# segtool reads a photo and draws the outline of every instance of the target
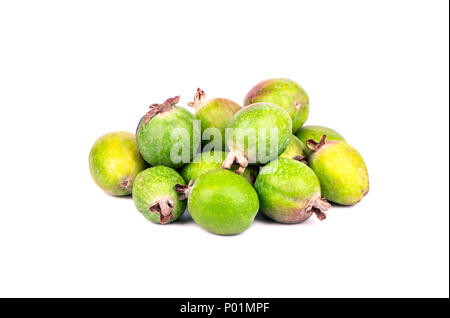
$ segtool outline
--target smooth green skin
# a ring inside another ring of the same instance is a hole
[[[186,209],[187,204],[185,200],[178,200],[178,195],[174,190],[174,186],[177,184],[185,185],[183,178],[174,170],[168,167],[162,166],[156,166],[142,171],[136,178],[132,193],[134,202],[138,210],[149,220],[160,225],[160,214],[149,210],[151,206],[161,199],[170,198],[174,201],[174,207],[172,211],[173,219],[169,220],[166,224],[173,222],[180,218]]]
[[[188,209],[194,221],[209,232],[222,235],[231,235],[241,233],[250,227],[259,209],[259,203],[257,194],[253,187],[242,177],[230,171],[221,169],[208,172],[198,177],[189,195],[188,204]]]
[[[341,205],[352,205],[358,203],[369,192],[369,182],[367,169],[362,157],[353,147],[342,141],[328,141],[317,151],[312,153],[308,159],[310,167],[313,169],[320,182],[323,196],[328,200]]]
[[[283,153],[279,155],[279,158],[289,158],[291,159],[297,156],[303,156],[305,152],[305,147],[304,145],[296,136],[292,135],[291,138],[290,142],[287,147]]]
[[[263,103],[258,103],[245,107],[236,113],[231,122],[229,128],[231,128],[231,138],[227,138],[227,145],[230,151],[237,151],[245,155],[249,160],[249,164],[265,164],[270,161],[276,159],[279,155],[285,151],[291,139],[292,123],[290,116],[285,110],[275,104]],[[258,152],[259,147],[258,143],[259,129],[265,129],[265,146],[267,158],[262,158]],[[278,146],[271,150],[270,128],[278,129],[278,137],[275,143]],[[248,133],[245,129],[251,129],[256,133]],[[243,144],[236,141],[243,140]]]
[[[221,151],[211,151],[199,154],[194,157],[193,162],[183,167],[181,174],[186,183],[189,183],[190,179],[195,181],[200,175],[213,170],[222,169],[221,166],[226,157],[227,152]],[[257,169],[253,167],[247,167],[241,175],[251,184],[253,184],[256,178],[257,174]],[[229,170],[234,172],[237,168],[235,165]]]
[[[111,195],[122,196],[131,194],[131,191],[136,175],[147,167],[147,164],[141,156],[137,146],[135,135],[129,132],[111,132],[97,139],[90,151],[89,158],[89,166],[91,175],[96,184],[106,192]],[[120,186],[123,181],[130,180],[130,185],[126,188]]]
[[[182,166],[183,162],[176,163],[171,160],[170,152],[172,148],[183,137],[179,136],[172,140],[171,133],[176,129],[184,129],[189,133],[190,159],[192,158],[199,145],[199,141],[194,136],[193,116],[190,112],[183,108],[175,106],[172,110],[155,115],[147,124],[144,124],[144,118],[141,119],[139,128],[136,136],[139,149],[143,157],[151,166],[164,165],[175,169]]]
[[[321,193],[320,183],[312,169],[303,163],[289,158],[281,158],[271,162],[262,168],[255,182],[255,186],[260,202],[260,208],[262,212],[270,218],[281,223],[298,223],[307,219],[312,215],[312,211],[307,212],[304,210],[310,202],[320,197]]]
[[[323,135],[327,135],[327,140],[331,140],[346,141],[343,136],[336,131],[330,128],[324,126],[314,125],[308,125],[310,126],[305,126],[300,129],[295,135],[306,145],[306,140],[312,139],[318,143]],[[310,150],[305,147],[305,154],[308,155],[310,154]]]
[[[242,107],[238,104],[230,100],[223,98],[217,98],[210,100],[201,105],[195,113],[194,118],[201,121],[201,128],[202,134],[208,128],[216,128],[220,133],[222,137],[222,149],[225,150],[225,129],[230,123],[235,113],[239,111]],[[202,144],[205,145],[212,141],[212,140],[202,140]],[[211,139],[215,138],[211,136]]]
[[[244,106],[260,102],[264,102],[277,104],[288,112],[292,119],[292,132],[294,133],[303,126],[307,119],[309,114],[309,98],[307,94],[301,86],[295,82],[291,80],[283,78],[279,78],[277,79],[271,79],[265,80],[257,84],[249,91],[244,100]],[[301,106],[300,108],[295,107],[296,101],[299,101]]]

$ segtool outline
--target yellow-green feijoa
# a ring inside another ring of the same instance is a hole
[[[328,141],[333,140],[346,141],[343,136],[336,131],[330,128],[324,126],[314,125],[307,125],[309,126],[304,126],[299,130],[295,134],[300,140],[304,145],[310,138],[316,142],[319,142],[322,136],[326,135]],[[305,155],[310,155],[310,150],[305,147]]]
[[[102,136],[96,140],[89,153],[89,167],[91,175],[96,184],[107,193],[111,195],[122,196],[131,194],[134,180],[138,173],[145,169],[148,165],[140,155],[137,145],[135,135],[129,132],[112,132]]]
[[[194,123],[193,115],[187,110],[176,105],[179,101],[179,96],[167,99],[163,104],[152,104],[149,111],[143,116],[139,122],[136,134],[137,141],[140,152],[143,157],[151,166],[164,165],[175,169],[180,167],[186,163],[191,161],[199,145],[199,138],[197,138],[197,129]]]
[[[182,198],[188,197],[188,209],[194,221],[203,228],[212,233],[223,235],[231,235],[241,233],[250,227],[259,209],[259,203],[257,194],[254,188],[242,177],[233,172],[223,169],[216,169],[208,172],[199,176],[191,187],[178,185],[176,187],[176,191],[182,194]]]
[[[220,150],[225,150],[225,129],[229,124],[235,113],[239,111],[242,107],[238,104],[226,98],[217,98],[207,99],[204,91],[198,88],[193,102],[188,103],[188,105],[195,108],[194,118],[201,121],[202,144],[205,145],[211,142],[215,145],[220,146]],[[218,146],[214,148],[219,150]],[[216,144],[217,140],[220,143]]]
[[[292,121],[289,115],[284,109],[277,105],[268,103],[257,103],[245,107],[235,114],[227,130],[226,142],[229,149],[227,157],[222,166],[228,170],[234,162],[239,163],[239,168],[235,172],[239,174],[243,172],[248,164],[258,165],[262,165],[276,159],[287,148],[292,136]]]
[[[321,221],[326,217],[324,211],[328,210],[330,206],[325,200],[321,198],[321,189],[319,181],[313,171],[305,163],[289,158],[280,158],[271,162],[262,168],[255,182],[255,186],[260,202],[260,209],[265,215],[274,220],[281,223],[298,223],[307,220],[314,212]]]
[[[306,155],[305,154],[305,147],[303,143],[294,135],[292,135],[291,138],[290,142],[287,147],[283,153],[279,155],[279,158],[289,158],[291,159],[297,157]]]
[[[309,97],[303,88],[298,84],[292,80],[284,78],[277,78],[275,79],[269,79],[262,81],[256,85],[249,91],[244,100],[244,106],[245,106],[255,103],[264,102],[277,104],[288,112],[292,120],[292,132],[294,133],[303,126],[307,119],[309,114]]]
[[[223,151],[211,151],[202,153],[196,155],[192,161],[192,162],[184,166],[181,171],[181,174],[186,183],[192,180],[196,180],[199,176],[205,173],[213,170],[222,169],[221,165],[227,156],[227,152]],[[243,173],[241,174],[249,183],[253,184],[255,180],[258,173],[256,167],[247,167]],[[237,165],[233,165],[230,170],[234,172],[237,168]]]
[[[178,184],[185,185],[184,181],[180,175],[173,169],[163,166],[156,166],[142,171],[136,178],[132,192],[135,205],[138,210],[149,220],[158,224],[167,224],[175,221],[180,218],[186,208],[186,202],[178,199],[178,195],[173,188]]]
[[[311,139],[307,141],[306,146],[312,151],[308,158],[309,165],[313,170],[319,179],[322,191],[322,195],[328,200],[341,205],[352,205],[360,202],[369,190],[369,180],[367,168],[363,159],[356,149],[345,142],[333,140],[327,141],[325,135],[317,142]]]

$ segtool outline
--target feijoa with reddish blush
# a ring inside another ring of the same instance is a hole
[[[91,175],[96,184],[106,192],[111,195],[121,196],[131,194],[134,180],[138,173],[145,169],[148,165],[140,155],[137,145],[135,135],[129,132],[112,132],[102,136],[95,142],[90,151],[89,156],[89,166]]]
[[[260,202],[260,209],[265,215],[274,220],[281,223],[298,223],[307,220],[312,214],[316,214],[321,221],[326,217],[324,211],[328,210],[330,206],[321,196],[321,190],[319,181],[313,171],[303,162],[287,158],[281,158],[271,162],[262,168],[255,182],[255,186]]]
[[[174,191],[175,184],[185,185],[183,178],[174,170],[168,167],[162,166],[156,166],[142,171],[136,178],[133,189],[133,199],[137,209],[148,219],[154,223],[163,224],[167,224],[175,221],[180,218],[186,208],[186,202],[178,199],[178,194]]]
[[[194,101],[189,103],[188,105],[195,108],[194,118],[201,121],[202,140],[202,144],[205,145],[211,142],[215,150],[225,150],[225,129],[229,124],[235,113],[239,111],[242,107],[238,104],[226,98],[217,98],[207,99],[204,91],[198,88],[194,97]],[[220,142],[216,144],[216,138]]]
[[[188,196],[188,209],[195,222],[203,228],[212,233],[223,235],[231,235],[241,233],[250,227],[258,211],[259,207],[258,197],[255,190],[247,180],[233,172],[222,169],[217,169],[198,176],[192,187],[185,187],[178,185],[176,188],[177,192],[182,193],[182,198]]]
[[[326,135],[328,141],[333,140],[346,141],[343,136],[336,131],[330,128],[324,126],[314,125],[310,125],[308,126],[304,126],[294,134],[300,139],[300,140],[304,145],[310,138],[316,142],[319,142],[322,136]],[[305,147],[305,155],[310,155],[310,150]]]
[[[294,133],[303,126],[307,119],[309,114],[309,97],[303,88],[295,82],[289,79],[281,78],[271,79],[265,80],[257,84],[249,91],[244,100],[244,106],[261,102],[277,104],[288,112],[292,120],[292,132]]]
[[[136,136],[139,149],[144,159],[152,166],[163,165],[173,168],[177,168],[188,162],[190,162],[199,145],[199,132],[193,122],[194,120],[193,116],[190,112],[183,108],[176,106],[179,100],[179,96],[167,99],[163,104],[154,104],[150,106],[150,110],[140,121],[137,130]]]
[[[310,166],[314,171],[321,184],[322,194],[328,200],[341,205],[352,205],[360,202],[369,190],[369,179],[367,169],[363,159],[356,149],[345,142],[333,140],[327,141],[325,134],[318,143],[312,139],[308,140],[306,145],[311,151],[308,160]]]
[[[257,103],[245,107],[235,114],[227,130],[227,135],[226,142],[230,151],[226,159],[223,164],[224,168],[229,169],[235,161],[241,166],[235,172],[242,173],[248,164],[262,165],[277,158],[288,147],[292,134],[292,121],[288,113],[282,108],[274,104],[264,103]]]

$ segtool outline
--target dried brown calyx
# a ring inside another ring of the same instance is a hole
[[[325,146],[327,135],[323,135],[320,139],[320,140],[321,141],[317,142],[312,139],[307,140],[306,142],[306,146],[309,150],[314,151],[318,151],[324,144]]]
[[[160,223],[162,224],[166,224],[169,220],[173,219],[173,216],[172,211],[174,207],[174,201],[170,198],[163,198],[154,203],[153,205],[149,207],[149,211],[154,213],[158,213],[160,216]]]
[[[328,210],[331,206],[326,199],[322,198],[318,198],[310,203],[310,204],[307,208],[307,210],[311,211],[316,214],[317,218],[322,221],[326,218],[326,214],[323,212]]]
[[[132,177],[130,176],[128,176],[126,177],[120,181],[119,186],[120,189],[122,190],[131,191],[132,185]]]
[[[197,91],[195,95],[194,94],[193,102],[189,102],[188,105],[188,106],[193,107],[196,109],[200,108],[205,102],[206,100],[206,95],[204,91],[199,88],[197,88]]]
[[[301,155],[298,155],[292,158],[293,159],[297,161],[301,162],[307,165],[308,165],[307,158],[305,156]]]
[[[172,98],[168,98],[166,101],[161,104],[153,104],[149,106],[150,109],[144,117],[145,119],[144,124],[147,124],[149,120],[155,116],[155,115],[159,113],[163,113],[170,110],[179,102],[180,98],[180,96],[176,96]]]
[[[248,159],[242,153],[235,151],[230,151],[222,164],[222,168],[227,169],[231,169],[231,168],[235,162],[238,166],[238,167],[235,171],[236,174],[242,174],[245,170],[248,165]]]
[[[189,185],[186,185],[176,184],[174,187],[175,192],[179,194],[181,195],[177,198],[180,200],[184,200],[187,199],[192,188],[194,181],[192,178],[188,184]]]
[[[136,130],[136,136],[138,133],[142,123],[146,124],[157,114],[166,112],[170,110],[179,102],[180,96],[176,96],[172,98],[169,98],[164,102],[161,104],[153,104],[149,106],[150,109],[143,117],[139,122],[138,126]]]

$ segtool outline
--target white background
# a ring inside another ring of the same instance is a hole
[[[2,1],[0,5],[0,127],[2,136],[0,198],[0,296],[160,296],[284,297],[349,296],[445,296],[449,296],[449,150],[448,146],[449,82],[448,1],[274,1]],[[325,222],[312,218],[303,224],[284,226],[258,216],[251,228],[239,236],[223,237],[207,233],[186,216],[181,221],[167,226],[153,225],[136,210],[131,199],[106,196],[92,181],[88,169],[88,153],[93,142],[104,133],[117,130],[133,131],[149,104],[180,94],[182,106],[191,100],[198,85],[211,97],[227,97],[241,103],[248,90],[260,80],[273,77],[289,77],[300,83],[308,91],[312,105],[308,124],[322,124],[338,130],[364,157],[370,172],[371,193],[358,205],[348,208],[332,207]]]

